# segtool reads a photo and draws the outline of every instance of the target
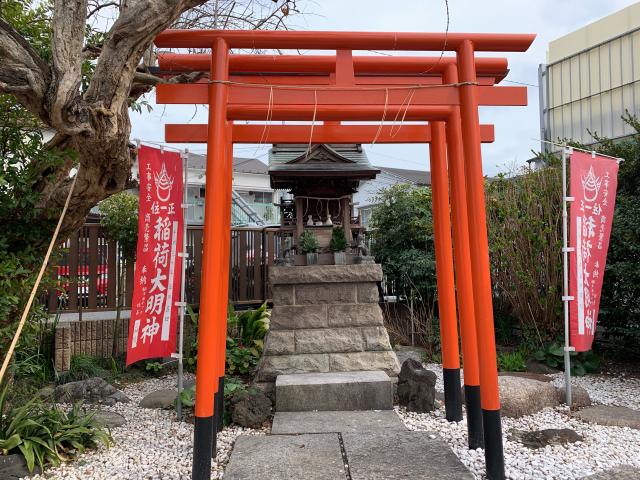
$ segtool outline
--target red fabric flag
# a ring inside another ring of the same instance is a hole
[[[615,159],[581,152],[573,152],[570,158],[570,195],[575,198],[570,208],[570,244],[575,250],[570,254],[569,295],[574,298],[570,303],[570,344],[579,352],[591,349],[595,333],[607,253],[614,211],[617,183],[618,164]]]
[[[170,356],[176,349],[177,308],[175,302],[180,301],[180,283],[183,260],[177,254],[183,250],[183,216],[182,203],[183,197],[182,160],[178,152],[163,152],[152,147],[141,146],[138,151],[140,190],[137,254],[132,305],[127,348],[127,365],[143,359]]]

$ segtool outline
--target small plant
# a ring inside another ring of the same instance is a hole
[[[247,310],[239,314],[235,312],[232,304],[229,304],[228,321],[228,332],[244,346],[254,346],[258,348],[260,353],[262,352],[264,338],[269,329],[270,313],[267,309],[267,304],[265,303],[255,310]]]
[[[253,372],[261,355],[261,351],[256,346],[246,347],[237,343],[232,337],[227,337],[226,360],[226,372],[229,374],[236,374],[245,375],[253,373]]]
[[[145,370],[148,372],[151,372],[155,374],[159,373],[163,368],[163,364],[159,362],[155,361],[150,361],[152,362],[147,362],[145,366]]]
[[[317,253],[319,246],[318,240],[315,234],[309,230],[305,230],[299,237],[299,245],[301,250],[303,254],[313,253]]]
[[[331,239],[329,245],[329,249],[333,252],[344,252],[347,247],[347,241],[344,229],[341,227],[333,227]]]
[[[519,372],[526,371],[526,361],[527,357],[526,352],[522,349],[514,351],[499,353],[497,357],[498,367],[500,371]]]
[[[570,352],[571,374],[575,376],[581,376],[598,371],[600,364],[600,357],[592,351],[584,352]],[[557,342],[553,342],[548,344],[542,349],[535,352],[533,356],[536,360],[544,363],[548,366],[552,368],[564,369],[564,344]]]
[[[36,397],[24,404],[7,410],[5,415],[0,415],[0,453],[4,455],[19,453],[24,456],[29,472],[32,472],[36,464],[42,469],[47,465],[55,466],[74,457],[88,448],[95,448],[100,443],[109,446],[112,441],[110,434],[92,415],[85,415],[81,410],[81,403],[76,404],[66,413],[57,406],[49,407]],[[0,412],[5,411],[5,399],[7,387],[0,394]]]

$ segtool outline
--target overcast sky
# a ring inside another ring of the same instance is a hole
[[[483,107],[480,111],[481,122],[495,124],[496,143],[483,146],[484,174],[492,175],[523,163],[532,156],[531,150],[539,150],[539,115],[537,79],[538,65],[545,62],[547,46],[549,42],[589,23],[634,3],[629,0],[483,0],[449,0],[450,18],[450,32],[488,32],[535,33],[538,37],[528,52],[508,54],[510,70],[507,80],[529,84],[529,105],[525,107]],[[314,2],[300,0],[308,14],[296,17],[292,25],[297,30],[409,31],[422,32],[444,31],[446,23],[444,0],[318,0]],[[132,113],[132,138],[162,142],[164,123],[206,123],[206,109],[202,107],[155,105],[155,98],[152,93],[147,99],[153,107],[153,112],[141,114]],[[428,168],[427,145],[365,145],[370,160],[376,165],[412,169]],[[239,145],[233,150],[236,156],[257,157],[266,163],[266,147]],[[205,145],[190,145],[190,151],[204,152]]]

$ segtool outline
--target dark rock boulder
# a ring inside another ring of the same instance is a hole
[[[165,409],[174,406],[177,396],[177,389],[163,389],[161,390],[155,391],[148,394],[140,401],[139,406],[143,408],[152,408]]]
[[[25,477],[29,477],[30,475],[40,473],[40,468],[36,465],[32,474],[28,470],[27,465],[24,457],[20,454],[2,455],[0,453],[0,479],[5,480],[16,480]]]
[[[510,439],[520,442],[525,446],[532,449],[544,448],[549,445],[561,445],[578,442],[584,439],[572,429],[545,429],[543,430],[533,431],[513,430]]]
[[[130,400],[124,393],[120,391],[100,377],[95,377],[84,380],[71,382],[56,387],[54,393],[55,402],[72,403],[82,400],[91,403],[98,403],[106,405],[113,405],[119,402],[129,402]]]
[[[406,407],[408,411],[423,413],[433,411],[435,407],[435,386],[437,377],[435,373],[424,368],[421,363],[409,357],[402,365],[398,380],[397,392],[398,396],[399,404]]]
[[[230,401],[231,416],[233,423],[243,427],[254,428],[260,428],[264,422],[268,419],[271,414],[272,404],[271,400],[261,391],[257,389],[246,390],[235,393]]]

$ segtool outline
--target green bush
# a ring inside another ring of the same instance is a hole
[[[498,353],[497,357],[498,367],[500,371],[517,372],[526,371],[527,352],[522,349],[513,351]]]
[[[227,326],[226,357],[226,372],[231,375],[236,374],[245,375],[252,374],[262,354],[264,338],[269,328],[269,318],[270,314],[265,303],[255,310],[248,310],[241,312],[236,312],[230,302],[228,313]],[[194,329],[194,337],[192,343],[185,348],[185,365],[187,369],[192,371],[196,368],[198,344],[197,335],[199,316],[189,305],[186,310]]]
[[[499,175],[486,184],[487,218],[491,268],[495,307],[503,307],[495,313],[504,320],[515,319],[521,326],[525,342],[539,347],[545,342],[556,338],[562,331],[561,313],[562,275],[561,253],[562,241],[562,203],[561,170],[556,161],[547,168],[533,171],[525,167],[508,175]],[[510,328],[501,323],[501,335],[506,336]]]
[[[597,372],[600,366],[600,357],[591,350],[584,352],[570,352],[571,374],[575,376],[582,376],[588,373]],[[541,349],[534,352],[534,358],[538,361],[545,363],[548,367],[564,370],[564,344],[559,342],[551,342]]]
[[[332,235],[330,240],[329,249],[333,252],[342,252],[346,250],[347,246],[347,241],[344,229],[341,227],[334,227],[332,231]]]
[[[25,457],[28,469],[31,473],[36,465],[43,469],[48,465],[56,466],[62,462],[70,460],[88,448],[95,448],[100,443],[109,446],[112,440],[109,433],[93,416],[82,413],[80,404],[75,404],[67,413],[56,406],[47,406],[36,397],[23,405],[9,409],[0,418],[0,451],[3,455],[19,453]],[[5,411],[5,399],[7,387],[0,395],[0,412]]]
[[[319,248],[319,244],[316,236],[313,232],[309,230],[305,230],[299,237],[299,244],[302,254],[311,253],[316,253]]]
[[[428,307],[434,303],[436,290],[435,261],[431,204],[431,189],[424,187],[417,188],[406,185],[396,185],[380,192],[375,199],[377,205],[373,210],[371,221],[372,253],[382,265],[387,284],[391,285],[394,293],[403,297],[416,299]]]

